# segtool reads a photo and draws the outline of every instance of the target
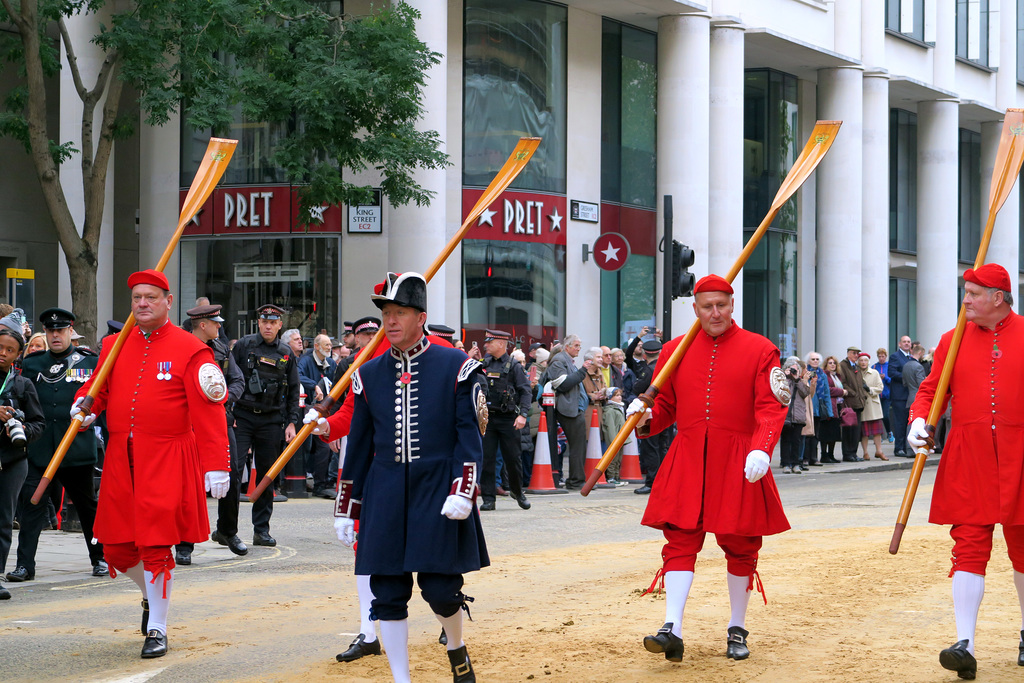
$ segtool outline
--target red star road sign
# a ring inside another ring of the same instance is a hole
[[[615,232],[608,232],[600,235],[593,245],[593,255],[595,262],[601,269],[613,272],[623,268],[630,254],[630,246],[627,240],[622,234]]]

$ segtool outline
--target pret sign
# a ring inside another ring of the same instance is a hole
[[[593,245],[593,255],[595,262],[601,269],[614,272],[623,267],[630,255],[630,244],[622,234],[615,232],[607,232],[600,235]]]

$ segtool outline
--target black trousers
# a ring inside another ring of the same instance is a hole
[[[890,406],[892,431],[894,435],[894,452],[901,453],[908,453],[908,448],[906,438],[908,429],[909,411],[906,401],[892,401]]]
[[[58,468],[52,485],[62,485],[78,513],[89,558],[93,566],[104,559],[102,544],[91,544],[97,507],[97,497],[94,485],[93,464]],[[47,507],[44,500],[38,505],[31,504],[31,498],[45,471],[29,463],[27,476],[21,489],[20,528],[18,537],[17,564],[34,573],[36,567],[35,558],[42,529],[49,523]]]
[[[12,541],[13,522],[20,493],[27,474],[28,464],[26,459],[21,459],[16,462],[7,464],[0,471],[0,574],[4,573]]]
[[[584,470],[587,444],[587,428],[586,414],[583,410],[576,417],[568,417],[555,410],[554,414],[558,424],[562,429],[566,436],[568,446],[569,474],[562,480],[568,488],[581,488],[585,482]]]
[[[804,464],[812,464],[818,462],[818,437],[821,421],[819,417],[814,417],[814,435],[803,436],[804,443],[803,460]]]
[[[281,412],[262,413],[258,414],[238,405],[235,409],[235,436],[238,458],[242,463],[246,462],[248,454],[251,448],[258,479],[262,479],[279,456],[284,433]],[[252,520],[254,533],[269,533],[270,521],[273,509],[273,487],[268,487],[252,505]],[[229,492],[225,499],[229,498],[234,501],[233,509],[219,508],[218,530],[226,534],[233,528],[237,534],[238,514],[238,493]]]
[[[413,579],[411,572],[398,575],[370,575],[370,585],[374,598],[371,604],[371,618],[387,621],[396,621],[408,618],[408,603],[412,595]],[[435,614],[445,618],[454,615],[465,603],[465,597],[461,592],[464,583],[462,574],[440,574],[419,572],[416,577],[422,596]]]
[[[857,422],[852,426],[842,426],[841,430],[842,438],[842,454],[844,459],[856,458],[860,444],[861,429],[860,422],[860,417],[862,410],[855,410],[857,417]]]
[[[318,491],[325,488],[330,488],[335,479],[336,471],[332,474],[329,469],[332,453],[328,445],[317,436],[313,436],[307,440],[309,450],[306,457],[309,470],[313,475],[314,491]]]
[[[639,455],[640,465],[644,475],[645,486],[652,486],[659,467],[666,455],[672,439],[672,429],[670,428],[658,434],[639,440]]]
[[[780,463],[782,467],[790,467],[799,465],[801,462],[801,443],[802,437],[800,433],[804,425],[789,423],[783,425],[780,437]]]
[[[504,466],[507,471],[511,494],[516,498],[522,497],[523,484],[521,454],[521,433],[514,427],[515,415],[493,415],[489,420],[486,432],[483,437],[483,451],[482,498],[486,501],[494,502],[496,494],[496,473],[497,453],[500,444]]]

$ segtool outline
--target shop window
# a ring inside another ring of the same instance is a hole
[[[917,115],[906,110],[892,109],[890,113],[890,144],[889,148],[890,162],[889,176],[890,190],[890,211],[889,216],[890,238],[890,249],[912,253],[916,253],[917,229]]]
[[[543,140],[530,162],[513,183],[511,188],[562,193],[566,192],[566,149],[567,7],[527,0],[511,3],[504,0],[465,0],[463,111],[463,185],[470,187],[487,187],[522,136],[540,136]]]
[[[959,194],[958,229],[958,252],[960,261],[973,264],[980,246],[981,234],[981,171],[980,167],[981,147],[981,137],[979,133],[961,128],[959,134],[959,151],[958,172]]]
[[[889,278],[889,349],[897,349],[899,337],[906,335],[916,340],[917,288],[917,283],[913,280],[898,278]]]

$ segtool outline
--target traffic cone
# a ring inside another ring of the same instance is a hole
[[[244,496],[240,496],[240,499],[244,502],[252,502],[257,482],[255,481],[257,480],[255,466],[254,463],[252,467],[247,469],[248,473],[248,484],[246,492]]]
[[[534,459],[532,469],[531,481],[525,493],[534,494],[565,494],[569,492],[565,489],[559,489],[554,486],[553,482],[549,442],[547,430],[546,415],[542,411],[540,418],[539,431],[536,439]]]
[[[631,483],[643,483],[645,480],[640,468],[638,445],[638,439],[635,429],[623,447],[619,480]]]
[[[598,411],[595,407],[592,413],[592,419],[588,439],[584,472],[585,478],[589,480],[590,476],[602,458],[601,439]],[[608,483],[603,472],[593,488],[615,488],[615,485]]]

